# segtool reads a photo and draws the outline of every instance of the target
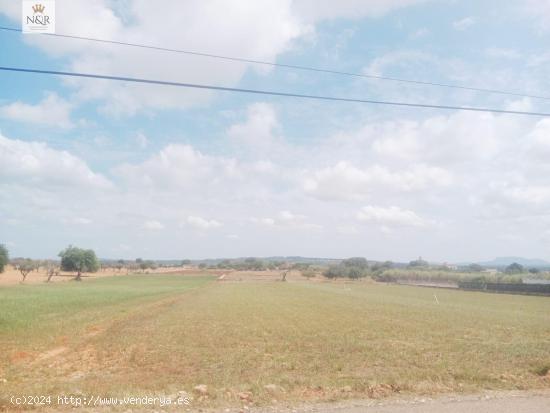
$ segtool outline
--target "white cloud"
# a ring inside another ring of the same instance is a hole
[[[542,32],[545,32],[550,29],[550,0],[525,0],[521,2],[521,11],[529,16],[535,20],[537,24],[537,28]]]
[[[422,3],[427,0],[371,0],[367,1],[363,0],[342,0],[335,2],[328,0],[296,0],[294,4],[297,14],[307,21],[314,22],[329,19],[345,18],[352,19],[357,19],[367,17],[380,17],[394,10]]]
[[[35,105],[17,101],[6,105],[0,106],[0,117],[14,121],[51,127],[69,128],[73,127],[70,116],[73,105],[64,99],[53,93],[47,93],[44,99]]]
[[[446,116],[434,116],[420,122],[414,121],[388,122],[381,125],[372,132],[379,134],[373,141],[373,148],[377,154],[387,158],[430,163],[436,163],[448,166],[450,164],[471,161],[485,161],[493,158],[498,152],[503,144],[518,132],[518,128],[521,124],[514,117],[460,112]]]
[[[125,180],[131,186],[144,186],[161,190],[186,189],[204,186],[207,182],[211,185],[221,182],[225,178],[237,176],[239,172],[235,160],[203,154],[191,146],[178,144],[170,144],[147,160],[139,164],[122,164],[114,169],[115,174]]]
[[[279,215],[279,219],[284,222],[292,222],[306,218],[302,215],[296,215],[291,212],[287,210],[283,210],[285,211],[280,211]]]
[[[548,158],[550,155],[550,119],[543,119],[538,121],[533,129],[527,136],[527,143],[529,155],[544,161],[547,162]]]
[[[91,224],[92,222],[92,220],[88,218],[82,217],[77,217],[73,219],[73,223],[77,224],[86,225]]]
[[[421,164],[415,165],[408,170],[392,171],[386,167],[377,165],[363,169],[354,166],[342,160],[334,166],[317,170],[304,180],[304,189],[306,193],[319,199],[332,200],[352,200],[363,199],[378,189],[384,187],[390,190],[408,192],[429,189],[433,187],[448,186],[452,181],[451,174],[442,168],[426,166]]]
[[[360,233],[356,226],[350,225],[344,225],[336,227],[337,233],[344,235],[352,235]]]
[[[524,204],[543,205],[547,205],[550,200],[550,185],[541,186],[533,185],[529,185],[521,187],[511,187],[502,189],[502,195],[514,201]]]
[[[453,22],[453,28],[456,30],[462,31],[467,29],[476,23],[477,19],[473,16],[469,16],[462,19]]]
[[[106,177],[91,170],[83,160],[67,152],[53,149],[43,142],[13,140],[0,135],[0,175],[6,185],[9,181],[19,183],[23,183],[43,189],[50,187],[56,187],[60,189],[66,189],[67,187],[80,188],[84,190],[95,189],[110,189],[113,185]]]
[[[371,61],[369,65],[363,69],[364,74],[379,76],[384,75],[384,73],[388,67],[409,67],[413,65],[416,66],[420,64],[428,64],[432,66],[439,64],[438,59],[430,54],[425,52],[412,50],[400,50],[391,52],[375,58]]]
[[[250,221],[258,225],[270,228],[293,230],[318,230],[323,229],[321,225],[308,222],[305,215],[296,214],[286,210],[282,210],[277,213],[276,217],[255,218],[251,218]]]
[[[246,150],[261,151],[266,152],[274,148],[273,146],[280,143],[280,139],[276,135],[278,124],[277,117],[274,109],[270,104],[259,102],[250,105],[247,109],[247,117],[244,122],[235,124],[230,127],[227,132],[227,136],[237,145],[242,149]]]
[[[149,220],[145,222],[144,221],[143,227],[144,229],[151,230],[160,230],[164,229],[164,225],[160,222],[156,220]]]
[[[123,252],[127,252],[132,250],[132,247],[126,244],[119,244],[118,246],[113,249],[118,252],[122,251]]]
[[[549,200],[550,123],[543,120],[489,114],[413,111],[405,108],[379,111],[371,107],[321,105],[287,101],[282,105],[260,102],[243,109],[231,107],[207,127],[179,131],[171,122],[181,120],[173,111],[157,118],[164,124],[148,129],[158,110],[200,107],[209,104],[212,93],[103,81],[68,80],[71,99],[49,94],[40,102],[9,102],[0,109],[0,117],[49,126],[82,126],[81,121],[71,120],[73,106],[96,99],[103,112],[115,115],[141,113],[145,134],[130,128],[121,145],[110,122],[95,121],[100,130],[69,141],[65,152],[43,143],[0,138],[0,215],[7,237],[21,246],[32,245],[25,228],[43,228],[52,240],[73,240],[76,224],[88,225],[81,235],[83,244],[97,236],[107,251],[124,251],[129,244],[135,256],[199,255],[272,253],[281,252],[344,256],[371,246],[373,257],[386,250],[389,259],[402,256],[421,240],[408,236],[421,227],[431,235],[422,239],[434,253],[444,256],[452,242],[462,242],[461,252],[487,241],[487,252],[502,248],[491,235],[502,230],[491,221],[495,217],[515,217],[526,226],[505,229],[530,248],[546,251],[533,242],[537,233],[550,229],[550,220],[544,220]],[[325,20],[375,18],[419,2],[402,0],[341,1],[283,0],[238,3],[230,9],[221,0],[154,3],[142,1],[58,1],[59,32],[269,60],[306,58],[299,48],[311,41],[326,66],[358,62],[348,41],[367,41],[356,21],[347,26],[318,24]],[[21,40],[54,57],[62,68],[234,86],[251,70],[262,76],[270,70],[242,63],[231,63],[155,51],[40,36],[23,36]],[[367,63],[366,73],[421,79],[437,79],[449,83],[517,90],[544,90],[549,53],[539,52],[535,41],[532,51],[492,48],[480,50],[488,58],[482,62],[443,57],[420,50],[395,50],[383,55],[384,44],[365,44],[365,50],[374,50],[376,58]],[[365,90],[374,97],[433,103],[453,102],[466,105],[539,110],[536,99],[506,100],[500,96],[416,85],[356,79],[340,92],[355,94]],[[318,236],[321,226],[326,235],[353,234],[354,243],[330,243]],[[19,3],[0,0],[0,8],[18,23]],[[297,72],[280,77],[278,70],[272,81],[300,82],[309,77]],[[387,233],[400,233],[391,244],[385,244],[371,225]],[[299,84],[314,91],[324,78],[318,77]],[[435,222],[448,222],[451,229],[445,234],[437,234]],[[546,8],[533,6],[533,17],[542,23]],[[412,19],[400,28],[403,37],[408,29],[421,27]],[[455,22],[458,29],[465,29],[475,21],[471,18]],[[171,131],[178,131],[172,142],[156,148],[159,141],[169,139]],[[384,22],[395,29],[395,19]],[[230,118],[233,125],[219,127]],[[157,234],[159,242],[146,241]],[[164,231],[143,233],[145,228]],[[245,78],[256,83],[256,75]],[[427,34],[421,29],[412,36]]]
[[[420,28],[411,33],[410,37],[414,39],[417,39],[425,37],[430,34],[430,30],[424,27],[422,28]]]
[[[378,17],[397,9],[420,3],[422,0],[378,0],[374,1],[346,0],[335,3],[330,1],[289,0],[244,1],[230,8],[223,0],[193,1],[164,0],[160,7],[157,3],[136,0],[119,3],[106,0],[87,1],[83,0],[56,0],[56,32],[71,35],[158,46],[267,61],[275,61],[279,55],[293,48],[297,40],[312,33],[316,24],[327,19]],[[24,40],[52,56],[68,60],[68,69],[81,72],[98,73],[229,86],[235,86],[250,68],[260,73],[270,70],[261,66],[240,62],[214,62],[210,59],[180,54],[103,44],[40,36],[26,36]],[[70,79],[65,82],[75,88],[79,99],[106,101],[100,109],[110,115],[131,115],[141,111],[202,106],[208,103],[213,92],[87,79]],[[20,9],[10,0],[0,2],[0,11],[16,22],[20,22]]]
[[[506,110],[517,111],[532,111],[533,109],[533,103],[530,97],[524,97],[523,98],[507,102],[506,103],[505,108]]]
[[[504,48],[491,47],[486,49],[485,52],[486,55],[492,58],[499,59],[504,59],[513,60],[518,59],[522,57],[522,53],[519,51],[514,49]]]
[[[138,132],[135,137],[136,142],[141,149],[145,149],[148,146],[149,142],[148,138],[147,137],[144,133],[140,132]]]
[[[275,220],[272,218],[250,218],[251,222],[261,225],[271,227],[275,226]]]
[[[56,32],[74,35],[153,45],[177,49],[190,49],[208,53],[248,57],[260,60],[273,61],[281,53],[292,47],[292,42],[311,28],[291,12],[291,0],[256,2],[245,2],[229,9],[223,1],[186,1],[166,0],[162,5],[141,1],[125,1],[123,7],[106,0],[93,1],[56,0]],[[47,39],[42,36],[33,36],[24,40],[38,47],[48,54],[68,60],[69,69],[80,72],[99,73],[229,86],[236,84],[251,65],[239,62],[222,63],[194,56],[93,43],[86,43],[65,39]],[[106,101],[101,110],[110,115],[132,114],[149,109],[185,108],[204,105],[213,96],[211,92],[187,89],[173,88],[86,79],[72,79],[65,82],[77,90],[79,99]],[[19,22],[19,12],[2,3],[2,10],[15,20]]]
[[[421,227],[426,225],[426,221],[421,218],[414,212],[410,210],[402,209],[396,206],[385,207],[373,206],[369,205],[362,208],[357,214],[357,219],[362,222],[378,224],[385,226],[404,226]]]
[[[412,236],[419,227],[439,239],[436,222],[446,221],[444,217],[454,217],[458,239],[462,227],[481,235],[483,230],[470,228],[472,217],[489,226],[498,217],[541,214],[550,200],[544,156],[534,157],[528,151],[543,152],[549,127],[546,120],[535,121],[509,117],[453,114],[405,122],[367,121],[359,128],[319,142],[314,151],[287,143],[280,155],[263,162],[243,156],[242,148],[232,148],[223,156],[183,144],[169,144],[142,161],[114,166],[109,174],[117,188],[100,197],[87,196],[91,189],[105,190],[114,186],[105,176],[93,171],[79,158],[67,152],[53,150],[44,144],[0,139],[0,175],[21,185],[20,189],[13,187],[0,194],[0,216],[24,221],[29,216],[61,223],[63,217],[82,217],[91,221],[90,231],[110,229],[113,244],[105,251],[123,253],[117,246],[132,244],[132,254],[146,256],[154,253],[140,248],[143,242],[128,236],[137,228],[160,230],[187,250],[212,255],[213,248],[223,248],[236,254],[279,251],[292,253],[290,244],[281,247],[277,240],[281,233],[292,233],[291,247],[300,249],[302,244],[321,255],[335,255],[353,250],[353,245],[341,244],[339,252],[327,249],[315,238],[319,231],[374,243],[373,231],[361,230],[359,223],[372,225],[385,233]],[[159,242],[156,254],[182,254],[176,248]],[[178,221],[183,218],[182,226],[198,230],[184,232],[165,223]],[[229,247],[224,243],[235,239],[226,235],[239,235],[239,246]],[[56,178],[65,194],[60,198],[52,184]],[[350,211],[358,210],[355,215],[356,223],[350,222]],[[473,202],[464,199],[463,193],[468,193]],[[32,185],[38,185],[40,193],[34,197],[36,190]],[[400,145],[400,138],[411,141]],[[148,217],[162,217],[162,222]],[[208,231],[223,227],[225,231]],[[339,202],[318,202],[332,199]],[[68,204],[59,200],[72,199]]]
[[[195,216],[188,216],[186,222],[191,226],[197,229],[204,230],[208,230],[218,228],[222,226],[223,225],[219,222],[215,220],[211,219],[209,220],[201,217]]]

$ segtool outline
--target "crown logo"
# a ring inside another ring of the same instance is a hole
[[[46,7],[41,4],[34,4],[36,5],[32,6],[33,11],[36,15],[36,13],[40,13],[43,14]]]

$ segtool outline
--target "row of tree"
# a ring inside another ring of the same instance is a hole
[[[15,269],[21,273],[24,282],[29,273],[39,269],[41,265],[45,267],[48,277],[49,282],[53,276],[58,275],[60,270],[72,272],[76,272],[75,280],[80,281],[83,273],[88,272],[95,272],[99,270],[100,266],[99,261],[94,251],[90,249],[82,249],[74,246],[70,246],[59,253],[60,261],[59,266],[53,261],[43,261],[33,260],[29,258],[16,258],[10,261]],[[10,263],[8,250],[5,245],[0,244],[0,272],[4,272],[6,266]]]
[[[0,244],[0,273],[4,271],[6,266],[10,264],[21,273],[23,282],[29,274],[42,268],[45,269],[49,282],[53,276],[59,275],[60,271],[76,272],[75,279],[79,281],[82,279],[82,274],[88,272],[96,272],[100,269],[101,264],[93,250],[79,248],[74,246],[70,246],[63,250],[58,255],[61,261],[47,260],[35,260],[28,258],[14,258],[10,260],[8,250],[5,245]],[[158,268],[158,264],[155,261],[138,258],[134,260],[119,260],[114,262],[104,263],[105,267],[113,268],[118,270],[125,269],[129,271],[145,271]],[[186,265],[190,264],[190,260],[183,260],[181,265]]]
[[[256,271],[275,270],[284,268],[289,265],[284,261],[265,261],[261,259],[253,257],[242,259],[226,259],[214,264],[201,263],[197,266],[203,269],[207,268],[212,269],[230,269],[242,271]]]
[[[382,262],[368,261],[362,257],[354,257],[345,259],[337,264],[330,265],[323,273],[324,276],[331,279],[336,278],[344,278],[357,279],[369,276],[374,277],[380,274],[385,270],[393,267],[393,263],[390,261]]]
[[[119,270],[125,269],[129,271],[138,271],[140,270],[144,272],[150,269],[154,269],[158,268],[158,264],[154,261],[150,260],[143,260],[142,258],[138,258],[133,261],[131,260],[125,260],[121,259],[112,264],[104,263],[105,268],[110,267]]]

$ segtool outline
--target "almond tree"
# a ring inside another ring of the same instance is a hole
[[[8,264],[9,260],[9,256],[7,248],[2,244],[0,244],[0,273],[3,272],[4,272],[5,266]]]
[[[94,251],[90,249],[82,249],[74,246],[70,246],[59,253],[61,260],[61,269],[65,271],[76,271],[75,281],[81,281],[82,272],[97,272],[100,266],[96,255]]]
[[[19,261],[17,265],[16,264],[17,271],[18,269],[22,276],[22,282],[25,282],[27,275],[34,270],[38,269],[39,263],[29,258]]]
[[[45,282],[50,282],[53,276],[58,276],[59,274],[59,268],[56,264],[52,262],[48,262],[46,265],[47,281]]]

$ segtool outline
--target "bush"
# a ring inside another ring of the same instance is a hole
[[[5,266],[8,264],[9,260],[9,254],[7,248],[2,244],[0,244],[0,273],[3,272],[4,272]]]
[[[342,260],[341,264],[342,266],[350,268],[351,267],[364,269],[368,268],[368,262],[365,258],[361,257],[353,257],[346,259]]]
[[[370,272],[369,270],[368,261],[364,258],[358,257],[346,259],[337,264],[330,265],[323,274],[326,277],[330,279],[339,278],[345,278],[356,279],[368,276]]]
[[[306,268],[300,271],[302,276],[306,277],[308,280],[316,276],[315,270],[313,268],[309,267]]]
[[[509,265],[505,268],[505,272],[509,274],[514,274],[523,273],[524,271],[524,267],[520,264],[513,262],[515,263],[513,263]]]
[[[484,267],[478,264],[474,263],[470,264],[466,267],[467,271],[472,272],[480,272],[484,270]]]
[[[409,263],[409,267],[428,267],[429,265],[430,264],[426,261],[421,258],[423,257],[420,257],[416,260],[410,261]]]
[[[323,274],[326,278],[333,279],[338,277],[341,276],[341,273],[337,265],[329,265],[329,266],[323,273]]]

